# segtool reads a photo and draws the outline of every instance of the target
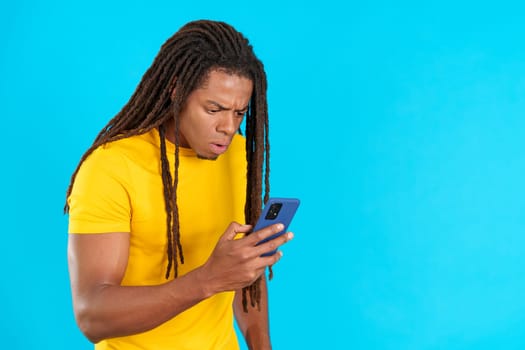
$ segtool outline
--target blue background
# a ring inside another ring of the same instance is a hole
[[[355,4],[327,0],[313,3],[276,1],[255,2],[223,1],[180,2],[21,0],[0,5],[0,111],[3,128],[1,147],[4,179],[2,183],[1,324],[3,349],[91,349],[73,319],[66,260],[67,218],[62,213],[65,191],[74,167],[99,130],[125,104],[164,41],[188,20],[207,18],[227,21],[248,36],[267,69],[271,123],[273,196],[298,196],[303,202],[292,228],[297,237],[284,248],[285,257],[275,268],[275,278],[271,283],[271,325],[274,348],[391,349],[522,349],[525,345],[525,244],[524,193],[525,27],[521,2],[402,1]]]

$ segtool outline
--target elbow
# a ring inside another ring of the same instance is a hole
[[[81,321],[77,321],[79,327],[81,331],[88,340],[94,344],[95,344],[105,339],[104,338],[104,337],[99,334],[90,324],[89,322]]]
[[[99,326],[100,322],[97,322],[97,319],[93,311],[88,307],[85,306],[81,307],[75,307],[75,316],[76,322],[80,330],[87,339],[94,344],[95,344],[105,339],[103,332],[101,327]]]

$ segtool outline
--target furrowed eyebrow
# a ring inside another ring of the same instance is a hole
[[[216,102],[211,100],[207,100],[206,102],[212,105],[221,110],[231,110],[231,109],[224,106]],[[245,107],[241,109],[235,110],[235,112],[246,112],[248,109],[248,105],[245,106]]]
[[[212,105],[217,108],[221,110],[229,110],[229,109],[225,107],[214,101],[208,100],[206,102],[211,105]]]

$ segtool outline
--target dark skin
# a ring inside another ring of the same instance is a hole
[[[247,235],[253,227],[232,222],[225,230],[205,264],[174,280],[156,286],[121,286],[129,255],[129,232],[111,232],[99,234],[69,234],[68,256],[74,311],[79,326],[88,339],[95,343],[108,338],[136,334],[156,327],[205,299],[223,291],[235,291],[234,312],[240,328],[245,337],[250,349],[271,349],[268,328],[268,316],[266,282],[264,276],[261,285],[261,310],[251,309],[249,313],[243,312],[241,289],[251,284],[263,275],[266,268],[276,263],[282,257],[280,252],[268,257],[260,257],[265,253],[278,248],[294,237],[290,232],[258,246],[258,242],[282,230],[279,223]],[[204,85],[191,93],[181,115],[181,146],[190,147],[203,158],[214,159],[225,151],[241,122],[252,92],[252,82],[245,78],[220,71],[211,71]],[[173,125],[168,125],[168,131],[173,130]],[[238,235],[246,235],[238,240]]]
[[[259,255],[277,248],[292,238],[292,234],[288,233],[264,244],[256,246],[257,242],[282,230],[277,224],[251,234],[241,239],[233,239],[238,233],[249,233],[251,226],[231,223],[217,244],[209,259],[205,264],[183,276],[161,285],[153,286],[120,286],[127,264],[129,245],[129,233],[122,232],[88,235],[70,234],[69,239],[68,254],[74,309],[79,326],[86,336],[94,343],[107,338],[129,335],[147,331],[165,322],[201,301],[223,291],[238,291],[243,287],[251,284],[264,273],[266,267],[275,264],[282,255],[278,253],[267,258]],[[239,302],[239,293],[236,294],[234,307],[240,326],[249,342],[258,343],[253,348],[269,348],[267,312],[251,312],[246,315],[238,316],[243,312]]]

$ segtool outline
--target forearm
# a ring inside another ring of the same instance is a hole
[[[164,284],[155,286],[132,286],[104,285],[91,290],[84,295],[75,298],[75,312],[79,326],[88,339],[95,343],[104,339],[140,333],[154,328],[169,320],[182,312],[210,296],[203,288],[199,280],[199,271],[195,270],[186,275]]]
[[[245,339],[249,349],[253,350],[264,349],[271,349],[271,345],[269,333],[268,308],[268,297],[266,281],[264,274],[263,274],[260,285],[261,291],[260,310],[256,307],[248,306],[248,313],[244,312],[242,304],[242,290],[237,291],[234,300],[234,312],[239,327]]]
[[[237,290],[254,282],[257,277],[263,275],[266,267],[275,264],[280,258],[279,253],[264,258],[261,255],[285,243],[288,238],[283,235],[258,246],[260,241],[282,230],[282,226],[277,224],[253,233],[242,239],[234,240],[237,233],[246,233],[252,227],[232,223],[221,237],[205,264],[185,275],[165,284],[156,286],[120,286],[128,262],[129,234],[125,232],[118,232],[88,235],[70,234],[68,246],[68,260],[75,315],[79,326],[89,340],[96,342],[104,339],[140,333],[156,327],[203,300],[219,292]],[[253,344],[269,343],[266,286],[263,280],[261,310],[254,309],[248,314],[242,315],[242,295],[236,297],[239,322],[248,341]]]

